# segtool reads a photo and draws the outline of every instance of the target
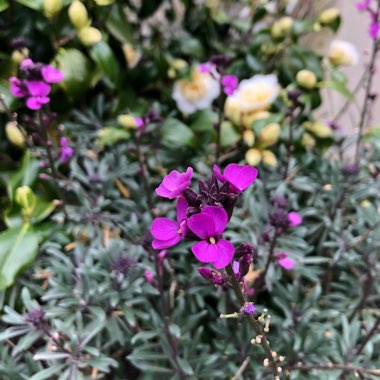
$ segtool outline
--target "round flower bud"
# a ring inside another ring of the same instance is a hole
[[[176,77],[176,72],[174,68],[169,68],[167,72],[167,74],[168,78],[173,79]]]
[[[76,29],[80,29],[85,27],[89,25],[90,21],[88,17],[87,9],[86,8],[82,2],[78,0],[74,0],[71,4],[68,10],[68,13],[70,21]]]
[[[252,147],[254,145],[255,139],[255,135],[253,131],[249,129],[248,129],[243,132],[243,139],[246,144],[250,147]]]
[[[25,48],[20,49],[22,50],[15,50],[12,52],[11,59],[13,62],[19,65],[23,60],[29,56],[29,49]]]
[[[252,166],[256,166],[261,162],[262,158],[262,154],[260,150],[254,148],[250,148],[246,153],[245,158],[248,164]]]
[[[340,17],[340,12],[338,8],[329,8],[325,10],[319,15],[318,20],[320,24],[325,25],[331,24],[333,22],[339,17]]]
[[[5,131],[6,135],[9,141],[14,145],[20,148],[24,148],[25,146],[25,141],[23,135],[17,126],[15,122],[9,122],[6,124]]]
[[[273,23],[271,30],[271,33],[272,37],[276,39],[280,39],[286,37],[290,32],[293,26],[293,20],[290,16],[286,16]]]
[[[25,211],[26,213],[30,215],[33,211],[36,205],[36,197],[32,190],[29,186],[21,186],[16,189],[15,195],[15,199],[16,203],[20,205]]]
[[[137,125],[136,124],[135,118],[131,115],[128,114],[118,115],[117,120],[118,124],[126,128],[131,129],[136,128]]]
[[[273,167],[277,166],[277,161],[276,157],[272,152],[268,150],[264,150],[263,152],[262,150],[262,159],[263,163],[269,166]]]
[[[263,128],[259,135],[259,141],[262,146],[266,147],[270,146],[274,144],[278,141],[280,134],[281,128],[279,124],[277,123],[270,123]]]
[[[123,44],[122,48],[126,62],[127,62],[129,68],[133,68],[137,65],[140,60],[142,55],[141,52],[136,49],[129,43],[124,43],[126,44]]]
[[[185,69],[188,65],[186,61],[182,59],[174,59],[170,64],[171,67],[178,71],[179,70]]]
[[[302,145],[306,148],[313,148],[315,146],[316,142],[313,136],[312,135],[306,132],[305,132],[302,137],[302,142],[301,140]]]
[[[329,48],[328,57],[331,63],[336,66],[347,65],[357,65],[359,61],[359,54],[355,46],[349,42],[340,40],[333,40],[331,43]]]
[[[316,76],[312,71],[308,70],[302,70],[297,73],[296,78],[297,83],[301,86],[308,89],[312,89],[316,86],[317,80]]]
[[[48,19],[52,19],[59,13],[62,8],[62,0],[44,0],[43,3],[43,11],[45,15]]]
[[[101,41],[102,37],[100,30],[94,27],[92,27],[88,26],[83,28],[78,31],[78,37],[82,43],[86,46],[92,46]]]
[[[326,138],[332,136],[332,131],[330,127],[326,124],[321,122],[316,121],[318,122],[314,122],[310,123],[310,122],[304,124],[305,129],[306,129],[311,132],[316,136],[320,138]]]

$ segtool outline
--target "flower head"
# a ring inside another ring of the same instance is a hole
[[[230,191],[234,193],[241,193],[251,185],[256,179],[258,174],[258,169],[254,168],[249,165],[229,164],[225,169],[222,175],[220,168],[215,164],[213,168],[215,177],[221,182],[229,182],[230,186]]]
[[[64,78],[63,74],[60,70],[55,68],[51,65],[47,65],[43,67],[42,66],[41,72],[43,80],[47,83],[57,83],[61,82]]]
[[[186,236],[187,228],[187,218],[186,214],[188,206],[187,202],[183,198],[179,198],[177,202],[177,222],[170,219],[161,217],[153,220],[151,228],[151,232],[154,238],[151,246],[155,249],[163,249],[168,248],[175,245],[180,241]]]
[[[289,227],[294,227],[300,225],[302,222],[302,217],[297,212],[293,211],[289,213],[288,213],[287,217],[289,225]]]
[[[280,266],[284,269],[287,270],[291,270],[295,267],[295,263],[293,259],[289,258],[287,253],[286,252],[282,252],[277,255],[277,261]]]
[[[234,254],[234,246],[228,241],[221,238],[221,236],[227,226],[228,218],[226,211],[223,208],[215,206],[206,206],[201,212],[190,217],[187,222],[189,229],[202,240],[194,245],[193,244],[192,251],[193,253],[199,261],[212,264],[217,269],[223,268],[231,262]]]
[[[329,49],[328,56],[333,65],[337,66],[346,65],[352,66],[358,64],[359,60],[359,54],[355,46],[349,42],[341,40],[333,40],[330,45]]]
[[[28,97],[26,101],[26,105],[29,109],[36,110],[40,109],[42,105],[50,102],[50,98],[47,96],[50,92],[51,86],[45,82],[39,81],[24,81],[28,91]]]
[[[66,137],[61,137],[60,142],[60,161],[62,164],[66,164],[70,159],[73,156],[74,152],[73,148],[72,148],[68,145],[68,141]]]
[[[221,83],[223,86],[224,93],[227,95],[232,95],[238,87],[238,80],[237,76],[233,75],[223,75],[221,79]]]
[[[246,302],[242,308],[240,310],[241,313],[248,315],[253,315],[255,311],[255,307],[253,303],[251,302]]]
[[[191,181],[193,170],[191,167],[188,167],[185,173],[181,173],[176,170],[171,171],[163,180],[162,182],[156,190],[157,194],[165,198],[172,199],[177,197],[181,195],[184,190],[189,186]]]
[[[212,103],[220,94],[220,87],[219,83],[210,73],[202,71],[198,68],[191,71],[191,79],[185,79],[179,80],[174,83],[173,92],[172,96],[176,103],[179,110],[185,113],[191,114],[198,110],[208,108]]]

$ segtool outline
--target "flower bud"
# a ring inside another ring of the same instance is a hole
[[[255,139],[255,135],[253,131],[249,129],[248,129],[243,132],[243,139],[246,144],[250,147],[252,147],[254,145]]]
[[[276,157],[273,152],[272,152],[268,150],[264,150],[263,152],[262,150],[262,159],[263,163],[267,165],[272,167],[276,167],[277,165],[277,161]]]
[[[133,129],[136,128],[136,121],[134,117],[132,115],[128,114],[122,114],[117,117],[117,120],[118,124],[124,127],[129,129]]]
[[[290,16],[286,16],[273,23],[271,30],[271,34],[274,39],[280,39],[286,37],[290,32],[293,26],[293,20]]]
[[[296,78],[297,83],[301,86],[308,89],[311,89],[315,88],[317,81],[316,75],[311,71],[309,70],[302,70],[297,73]]]
[[[136,49],[130,43],[126,43],[124,44],[123,44],[122,48],[126,62],[127,62],[129,68],[133,68],[136,67],[140,60],[142,56],[141,52]]]
[[[324,138],[331,137],[332,135],[332,131],[330,127],[326,124],[318,121],[314,122],[308,122],[304,124],[304,128],[311,132],[316,136],[320,138]]]
[[[265,147],[271,146],[277,142],[279,138],[281,129],[280,125],[277,123],[270,123],[263,128],[259,135],[259,141],[262,146]]]
[[[202,268],[198,268],[198,271],[201,276],[214,285],[222,285],[226,282],[226,278],[219,272],[215,270],[205,267],[200,267]]]
[[[20,148],[24,148],[25,146],[25,140],[23,135],[20,130],[17,126],[16,122],[9,122],[6,124],[5,131],[6,135],[9,141],[14,145]]]
[[[262,158],[262,153],[258,149],[252,148],[246,152],[245,158],[248,164],[252,166],[256,166],[261,162]]]
[[[240,265],[239,269],[240,273],[240,277],[242,278],[247,275],[248,271],[252,261],[252,258],[250,254],[245,254],[240,261]]]
[[[83,28],[78,31],[78,37],[82,43],[86,46],[90,47],[101,41],[102,37],[100,30],[94,27],[89,26]]]
[[[248,315],[253,315],[255,311],[255,307],[253,303],[251,302],[246,302],[242,308],[240,310],[241,313]]]
[[[84,28],[90,24],[90,19],[89,21],[87,10],[85,6],[82,2],[78,0],[74,0],[71,4],[68,10],[68,13],[70,21],[75,28],[78,29]]]
[[[338,8],[329,8],[325,10],[319,15],[318,20],[321,25],[327,25],[333,23],[339,16],[340,18],[340,12]]]
[[[44,0],[43,3],[43,11],[45,15],[48,19],[52,19],[59,13],[62,8],[62,0]]]
[[[31,214],[34,210],[36,206],[36,197],[32,190],[29,186],[21,186],[16,189],[15,196],[15,202],[21,206],[24,210],[24,211],[27,216],[31,216]]]
[[[186,61],[182,59],[174,59],[174,60],[170,62],[170,66],[176,70],[177,71],[183,70],[183,69],[187,68],[188,65]]]
[[[100,6],[106,6],[114,3],[115,0],[94,0],[97,5]]]
[[[315,146],[316,142],[316,141],[312,135],[306,132],[305,132],[302,137],[301,144],[306,148],[313,148]]]
[[[15,63],[19,65],[23,60],[29,56],[29,50],[25,47],[20,50],[14,50],[11,55],[11,60]]]
[[[257,252],[256,248],[252,245],[248,243],[242,243],[244,244],[240,244],[235,250],[234,258],[237,259],[238,259],[246,255],[248,255],[252,256],[256,254],[257,254]]]
[[[156,286],[156,285],[153,272],[149,270],[146,270],[144,274],[144,277],[147,282],[154,287]]]
[[[197,193],[195,192],[190,188],[186,188],[183,192],[182,194],[187,202],[189,206],[196,207],[198,207],[200,204],[199,197]]]

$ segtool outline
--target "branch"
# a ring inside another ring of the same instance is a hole
[[[314,369],[319,370],[342,370],[350,372],[356,372],[361,373],[368,374],[380,377],[380,369],[370,369],[359,367],[355,367],[350,365],[338,364],[328,363],[330,364],[322,364],[308,365],[300,364],[290,367],[285,368],[291,370],[307,371],[314,370]]]

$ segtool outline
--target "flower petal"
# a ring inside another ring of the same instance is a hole
[[[187,213],[188,205],[187,201],[183,198],[179,198],[177,202],[176,210],[177,212],[177,220],[179,223],[187,219]]]
[[[291,270],[293,269],[295,265],[295,261],[292,259],[288,257],[286,257],[278,260],[278,264],[284,269],[287,270]]]
[[[190,217],[187,221],[187,225],[191,231],[201,239],[206,239],[210,237],[216,236],[215,231],[215,226],[212,217],[203,213],[196,214]]]
[[[27,108],[31,109],[32,110],[36,110],[40,109],[42,105],[39,101],[39,98],[37,97],[30,97],[26,100],[26,104]]]
[[[226,178],[223,175],[218,165],[214,164],[213,169],[214,176],[221,182],[223,183],[226,182]]]
[[[225,267],[229,264],[230,264],[233,258],[234,254],[234,247],[231,242],[228,241],[223,239],[220,239],[215,245],[217,248],[218,254],[218,258],[212,262],[212,264],[216,269],[220,269]]]
[[[258,173],[257,169],[248,165],[228,164],[224,171],[224,175],[228,182],[229,182],[234,186],[241,192],[247,188],[254,182],[257,177]]]
[[[154,238],[160,240],[166,241],[171,239],[176,236],[180,236],[179,235],[178,231],[179,227],[178,223],[170,219],[161,217],[153,220],[151,228],[151,232]]]
[[[213,221],[214,228],[213,233],[214,234],[209,236],[218,236],[222,234],[226,227],[228,222],[228,216],[226,212],[222,207],[214,206],[207,206],[202,210],[202,214],[210,215]]]
[[[294,227],[300,225],[302,222],[302,217],[298,213],[293,211],[293,212],[288,213],[287,217],[288,219],[289,225],[290,227]]]
[[[205,263],[212,262],[216,260],[217,260],[219,252],[217,245],[218,244],[211,244],[205,241],[201,241],[193,245],[191,249],[196,258],[200,261]]]
[[[177,235],[172,237],[171,239],[165,240],[154,239],[152,242],[152,247],[155,249],[159,250],[168,248],[173,246],[177,244],[182,238],[178,233]]]

